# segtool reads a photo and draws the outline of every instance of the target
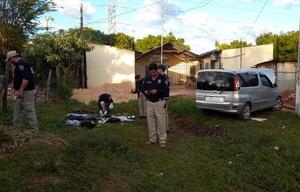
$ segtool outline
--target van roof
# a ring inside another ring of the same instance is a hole
[[[230,72],[234,73],[234,72],[238,73],[247,72],[269,72],[267,73],[273,72],[274,74],[274,70],[269,68],[250,68],[248,69],[225,69],[227,70],[221,69],[209,69],[201,70],[198,72],[211,71],[215,71],[226,72]]]
[[[260,72],[264,74],[270,79],[272,83],[275,83],[276,81],[276,76],[274,70],[269,68],[250,68],[248,69],[225,69],[227,70],[219,69],[211,69],[201,70],[197,73],[202,72],[208,71],[217,72],[217,71],[220,72],[236,73],[251,72],[255,72],[259,73]]]

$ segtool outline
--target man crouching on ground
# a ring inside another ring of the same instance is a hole
[[[111,95],[106,93],[104,93],[100,95],[98,99],[98,107],[100,115],[100,116],[104,116],[109,115],[113,108],[113,103],[114,103]]]
[[[21,123],[23,115],[28,118],[30,127],[31,127],[32,131],[36,132],[39,130],[38,125],[36,113],[34,105],[35,101],[35,94],[36,94],[34,78],[34,72],[31,64],[23,60],[16,51],[8,51],[6,62],[10,61],[15,67],[14,72],[14,88],[15,92],[14,93],[17,98],[16,99],[14,109],[13,123],[16,128],[21,128]]]
[[[166,148],[167,135],[166,132],[165,110],[164,106],[165,106],[164,96],[168,90],[168,80],[158,74],[158,69],[157,64],[153,63],[149,64],[150,77],[145,78],[144,87],[147,99],[146,111],[147,115],[148,126],[149,136],[149,141],[145,144],[153,144],[157,142],[157,137],[158,137],[161,148]]]

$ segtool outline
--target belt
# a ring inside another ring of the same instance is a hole
[[[163,98],[159,98],[157,99],[147,99],[147,101],[153,102],[157,102],[165,100]]]

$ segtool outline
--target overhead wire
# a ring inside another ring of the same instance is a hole
[[[253,29],[255,25],[263,11],[267,4],[269,0],[265,0],[265,2],[260,10],[253,23],[251,27],[248,31],[246,36],[248,36]]]
[[[144,9],[148,7],[152,6],[159,3],[163,1],[164,0],[159,0],[157,1],[156,1],[153,3],[147,5],[141,6],[141,7],[130,10],[116,15],[116,17],[122,16],[123,15],[128,14],[132,12],[134,12],[139,10]],[[105,21],[109,19],[108,17],[106,18],[100,19],[96,21],[89,22],[85,25],[88,25],[99,22],[100,21]]]

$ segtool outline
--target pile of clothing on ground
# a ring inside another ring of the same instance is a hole
[[[67,116],[65,120],[65,125],[68,126],[78,126],[88,128],[93,128],[98,125],[101,124],[109,123],[126,122],[131,122],[135,120],[135,116],[130,115],[124,116],[119,116],[111,115],[107,114],[99,117],[94,113],[83,110],[79,110],[81,111],[73,111],[67,114]]]

